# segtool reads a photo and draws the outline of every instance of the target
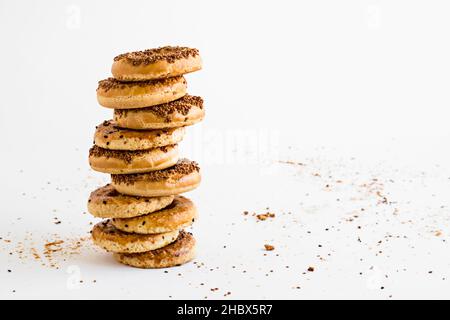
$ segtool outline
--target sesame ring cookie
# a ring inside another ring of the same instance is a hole
[[[180,231],[177,240],[165,247],[159,249],[141,253],[134,254],[126,253],[115,253],[114,258],[120,263],[134,267],[141,268],[164,268],[182,265],[194,259],[195,255],[195,247],[196,243],[195,239],[191,234],[184,231]]]
[[[134,130],[119,128],[114,121],[104,121],[101,125],[97,126],[94,138],[94,144],[104,149],[121,150],[146,150],[158,147],[176,144],[183,139],[185,132],[185,127],[153,130]]]
[[[166,103],[181,98],[186,94],[187,86],[186,80],[181,76],[157,80],[150,80],[138,82],[121,82],[113,78],[110,78],[100,81],[97,90],[97,99],[100,105],[109,108],[119,109],[140,108]]]
[[[95,244],[109,252],[122,253],[122,252],[131,253],[139,253],[157,249],[164,247],[176,241],[179,235],[179,231],[177,230],[165,233],[147,235],[126,233],[117,229],[111,224],[110,220],[106,220],[95,225],[92,231],[92,239]]]
[[[171,195],[183,193],[195,189],[200,183],[201,179],[199,166],[196,162],[185,159],[181,159],[172,167],[162,170],[139,174],[127,174],[125,175],[111,174],[112,184],[117,191],[124,194],[149,197]]]
[[[205,113],[203,106],[203,99],[197,96],[185,95],[185,96],[177,100],[163,104],[139,109],[128,109],[114,110],[114,120],[118,126],[133,129],[153,129],[178,127],[192,125],[204,119]]]
[[[114,174],[128,174],[148,172],[157,170],[161,170],[172,166],[177,163],[179,157],[177,145],[166,146],[145,150],[130,151],[122,150],[111,150],[98,147],[95,145],[89,150],[89,163],[92,169],[99,172]]]
[[[88,210],[93,216],[101,218],[130,218],[148,214],[165,208],[173,202],[175,196],[150,197],[139,197],[124,195],[116,191],[112,185],[108,184],[92,192],[88,201]]]
[[[182,229],[191,225],[197,216],[197,211],[192,201],[182,196],[175,196],[175,198],[170,205],[158,211],[137,217],[125,219],[112,219],[112,223],[116,228],[125,232],[129,232],[141,234],[147,234],[162,233]]]
[[[122,81],[139,81],[153,79],[158,79],[172,77],[199,70],[202,68],[202,62],[198,49],[175,46],[166,46],[161,48],[150,49],[122,54],[115,57],[112,67],[112,73],[115,78]]]

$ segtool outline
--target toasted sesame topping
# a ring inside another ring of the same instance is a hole
[[[95,157],[99,157],[114,158],[125,161],[125,162],[130,163],[137,157],[147,154],[155,149],[159,149],[165,153],[167,152],[169,148],[174,146],[167,146],[146,150],[137,150],[133,151],[127,150],[115,150],[105,149],[94,145],[89,151],[89,156]]]
[[[185,59],[199,55],[199,50],[194,48],[183,47],[175,46],[166,46],[164,47],[155,48],[142,51],[130,52],[118,55],[114,59],[114,61],[126,60],[128,62],[136,66],[143,64],[146,65],[165,60],[170,63],[174,63],[176,61],[181,59]]]
[[[120,118],[125,116],[131,112],[142,112],[149,111],[159,117],[164,119],[166,122],[170,122],[171,118],[170,116],[175,113],[179,113],[184,116],[188,115],[189,112],[193,106],[203,109],[203,99],[198,96],[185,95],[185,96],[181,98],[171,102],[140,109],[118,109],[114,110],[114,116]]]
[[[113,89],[123,89],[133,87],[146,87],[153,86],[157,87],[162,85],[163,87],[172,85],[180,81],[182,79],[185,83],[186,81],[182,76],[173,77],[162,79],[149,80],[141,81],[135,81],[123,82],[111,77],[98,82],[97,92],[100,88],[106,92]]]
[[[123,183],[129,185],[135,182],[145,180],[154,182],[166,180],[171,178],[176,179],[190,174],[195,171],[199,172],[200,168],[195,161],[191,161],[187,159],[182,159],[177,162],[177,164],[167,169],[138,174],[112,174],[111,176],[113,183]]]

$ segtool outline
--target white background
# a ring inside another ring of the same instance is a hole
[[[450,26],[448,1],[347,1],[34,1],[0,1],[0,93],[0,136],[2,141],[0,183],[0,298],[166,298],[221,299],[230,290],[229,298],[448,298],[450,261],[448,244],[450,171],[448,146],[449,126],[450,47],[448,41]],[[193,229],[199,243],[198,263],[168,270],[138,270],[117,265],[108,254],[95,250],[87,241],[76,255],[58,257],[59,269],[43,266],[32,258],[31,249],[43,250],[44,241],[85,236],[93,219],[83,214],[88,193],[109,180],[107,176],[90,170],[86,161],[95,125],[112,116],[110,111],[98,106],[95,96],[97,81],[109,76],[113,57],[119,53],[170,44],[198,47],[204,59],[204,70],[187,76],[190,94],[201,95],[206,101],[207,120],[191,128],[182,146],[184,154],[202,164],[203,186],[189,195],[199,207],[201,218]],[[250,214],[267,212],[266,206],[278,216],[272,221],[258,222]],[[264,256],[263,244],[272,243],[276,249]],[[298,161],[305,165],[286,164],[279,161]],[[83,283],[73,284],[78,275]],[[54,225],[55,216],[63,223]],[[315,272],[305,272],[313,265]]]

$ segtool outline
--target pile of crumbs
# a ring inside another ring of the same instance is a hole
[[[22,263],[33,262],[38,262],[41,266],[50,268],[59,269],[61,264],[68,261],[73,257],[81,254],[83,249],[90,247],[87,243],[91,240],[89,236],[83,237],[71,237],[63,238],[57,234],[53,234],[37,237],[32,232],[27,232],[23,239],[19,240],[14,240],[9,233],[6,237],[0,237],[0,243],[4,245],[0,247],[1,251],[8,252],[10,256],[18,258]]]

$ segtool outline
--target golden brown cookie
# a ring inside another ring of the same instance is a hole
[[[98,246],[110,252],[123,253],[139,253],[157,249],[164,247],[177,240],[179,234],[178,230],[165,233],[144,235],[140,234],[126,233],[117,229],[111,224],[110,220],[106,220],[95,225],[92,231],[92,238],[94,243]]]
[[[119,55],[114,58],[114,62],[112,66],[112,73],[115,78],[122,81],[139,81],[151,79],[156,79],[172,77],[199,70],[202,68],[202,62],[198,49],[175,46],[166,46],[158,48],[149,49],[142,51],[131,52]]]
[[[196,162],[185,159],[181,159],[172,167],[162,170],[139,174],[131,174],[119,175],[115,174],[111,175],[112,179],[112,184],[117,191],[124,194],[139,196],[145,196],[149,197],[158,196],[173,195],[183,193],[195,189],[200,183],[201,179],[199,166]]]
[[[114,119],[118,126],[133,129],[153,129],[178,127],[191,125],[203,120],[205,113],[203,105],[203,99],[197,96],[185,95],[185,96],[177,100],[167,103],[150,107],[137,109],[128,109],[114,110]]]
[[[112,223],[116,228],[125,232],[130,232],[142,234],[162,233],[182,229],[192,224],[197,216],[197,211],[195,206],[192,201],[182,196],[177,195],[170,205],[158,211],[137,217],[125,219],[112,219]]]
[[[136,130],[124,129],[117,126],[115,122],[110,120],[111,121],[105,121],[96,128],[94,139],[94,144],[104,149],[121,150],[146,150],[158,147],[172,145],[176,144],[183,139],[185,132],[184,127],[152,130]]]
[[[118,253],[114,254],[115,259],[121,263],[134,267],[141,268],[164,268],[182,265],[192,260],[195,256],[195,246],[196,242],[193,235],[184,231],[180,231],[179,235],[176,241],[165,247],[159,249],[137,254]]]
[[[88,210],[93,216],[101,218],[130,218],[148,214],[165,208],[173,202],[175,196],[149,197],[140,197],[124,195],[116,191],[112,185],[109,184],[92,192],[88,201]]]
[[[187,86],[186,80],[181,76],[157,80],[151,80],[136,82],[121,82],[113,78],[110,78],[100,81],[97,90],[97,99],[100,105],[109,108],[120,109],[141,108],[169,102],[181,98],[186,94]]]
[[[178,154],[178,146],[174,145],[155,148],[147,150],[130,151],[120,150],[112,150],[104,149],[94,145],[89,152],[89,163],[92,169],[99,172],[114,174],[126,174],[141,173],[164,169],[172,166],[177,163],[179,155]]]

